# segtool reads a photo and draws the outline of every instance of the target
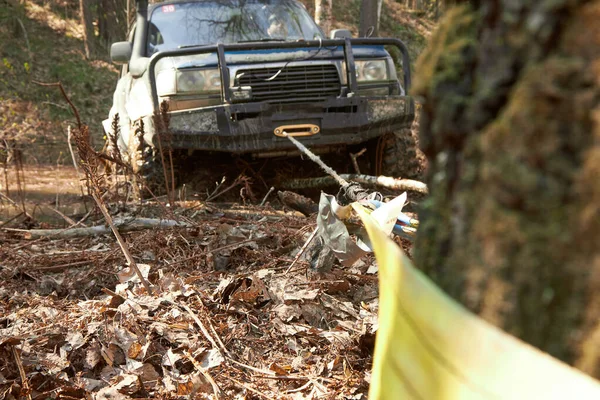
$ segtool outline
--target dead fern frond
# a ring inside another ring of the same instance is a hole
[[[165,188],[169,201],[172,205],[174,202],[174,176],[172,154],[170,147],[171,140],[169,130],[170,118],[168,114],[168,102],[164,101],[160,104],[160,109],[154,113],[153,120],[156,128],[157,144],[164,176]],[[169,169],[167,166],[167,161],[165,158],[165,153],[169,154]],[[169,176],[170,174],[171,181],[169,185]]]
[[[120,134],[120,118],[118,113],[116,113],[111,123],[111,132],[107,133],[108,145],[107,153],[112,157],[122,162],[122,157],[118,145],[118,138]]]

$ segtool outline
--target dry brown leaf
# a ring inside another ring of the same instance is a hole
[[[101,350],[100,345],[96,340],[86,349],[85,353],[84,364],[84,368],[89,369],[94,369],[101,359]]]
[[[194,373],[187,376],[187,380],[178,382],[176,392],[177,396],[188,396],[191,398],[198,393],[211,393],[213,392],[211,384],[206,380],[202,374],[198,373]]]
[[[300,318],[302,314],[300,307],[296,304],[280,304],[273,308],[273,310],[278,316],[282,321],[289,322],[296,319],[296,320]]]
[[[57,354],[53,353],[45,353],[41,354],[37,354],[36,357],[41,366],[46,370],[48,374],[53,375],[57,374],[70,365],[69,361],[65,358],[61,357]]]
[[[132,359],[137,359],[138,357],[142,352],[142,346],[138,341],[131,343],[127,352],[127,356]]]
[[[348,332],[340,330],[332,330],[330,331],[324,331],[319,334],[319,336],[323,337],[330,341],[333,344],[345,348],[349,348],[353,346],[353,342]]]
[[[302,332],[306,332],[310,329],[307,327],[296,324],[287,324],[282,321],[278,318],[274,318],[272,321],[273,326],[283,334],[288,336],[292,336]]]
[[[206,369],[210,369],[218,366],[222,364],[225,360],[221,352],[217,349],[209,349],[205,354],[201,362],[201,366]]]
[[[139,378],[135,375],[126,374],[118,376],[113,380],[109,386],[103,388],[96,394],[95,398],[98,400],[115,400],[128,399],[130,394],[132,394],[139,390]]]
[[[287,375],[289,371],[291,368],[290,366],[287,366],[287,369],[273,362],[274,363],[269,364],[269,365],[268,369],[274,372],[278,375]]]
[[[148,363],[144,363],[143,365],[135,370],[135,374],[139,375],[145,390],[150,391],[155,389],[160,380],[160,376],[153,365]]]
[[[334,297],[330,295],[326,294],[322,294],[320,298],[323,305],[333,311],[334,315],[341,318],[351,316],[354,318],[359,318],[359,313],[355,309],[351,302],[342,302],[338,300]]]
[[[314,300],[320,292],[320,288],[312,289],[300,289],[294,288],[290,286],[286,288],[284,295],[284,301],[289,301]]]
[[[101,350],[101,354],[105,361],[109,366],[116,366],[125,364],[126,361],[125,354],[121,348],[117,344],[111,343],[107,346],[102,346]]]
[[[241,280],[241,283],[232,294],[230,298],[255,306],[263,305],[270,300],[270,296],[262,280],[256,276],[249,278],[245,278]]]

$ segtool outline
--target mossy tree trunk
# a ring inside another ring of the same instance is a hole
[[[600,1],[562,0],[482,0],[449,11],[416,66],[415,92],[424,98],[420,142],[429,162],[428,181],[431,194],[421,212],[421,224],[415,250],[416,263],[449,294],[490,322],[596,377],[600,377],[600,26]]]

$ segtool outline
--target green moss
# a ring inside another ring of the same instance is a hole
[[[414,88],[415,93],[424,96],[432,95],[436,90],[443,90],[444,83],[452,83],[460,81],[465,72],[465,56],[475,51],[477,47],[476,35],[478,23],[477,15],[467,6],[452,8],[443,19],[436,32],[432,37],[426,50],[421,55],[417,62],[416,68],[417,72]]]

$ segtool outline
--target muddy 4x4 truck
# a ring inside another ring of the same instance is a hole
[[[348,30],[335,30],[328,40],[301,3],[294,0],[217,0],[175,1],[151,4],[144,0],[137,0],[136,21],[127,41],[115,43],[111,46],[111,59],[122,67],[109,116],[103,123],[106,134],[115,135],[121,153],[134,169],[146,175],[163,176],[162,172],[151,174],[160,164],[159,149],[169,148],[182,157],[199,152],[203,154],[239,155],[253,158],[298,156],[297,148],[283,133],[294,136],[315,153],[344,153],[348,165],[352,165],[348,153],[366,148],[369,152],[360,158],[367,161],[365,173],[411,178],[417,167],[415,144],[410,129],[415,113],[414,100],[406,94],[410,86],[410,62],[406,46],[400,40],[389,38],[351,38]],[[153,117],[161,112],[167,113],[168,127]],[[118,113],[119,129],[113,128]],[[397,61],[390,54],[397,54]]]

